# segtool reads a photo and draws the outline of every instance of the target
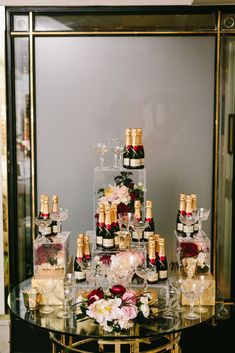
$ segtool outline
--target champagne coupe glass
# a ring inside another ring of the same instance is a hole
[[[58,211],[53,212],[52,211],[50,216],[52,221],[56,221],[58,226],[58,234],[61,234],[61,226],[62,222],[66,220],[68,217],[68,209],[66,208],[59,208]]]
[[[136,267],[135,272],[137,275],[138,276],[144,280],[144,282],[143,291],[146,292],[147,290],[148,284],[147,280],[149,275],[152,270],[149,268],[148,268],[146,264],[141,264]]]
[[[202,237],[203,235],[202,226],[202,222],[207,220],[209,216],[210,212],[210,209],[206,208],[199,208],[197,209],[198,221],[199,227],[198,236]]]
[[[209,287],[210,283],[210,281],[212,278],[213,277],[209,274],[198,274],[197,277],[200,282],[201,282],[201,286],[203,287],[203,292]],[[203,298],[203,293],[202,294],[199,298],[199,305],[195,310],[195,312],[200,313],[204,313],[208,312],[208,307],[207,309],[204,305]]]
[[[180,289],[182,284],[183,276],[180,270],[179,265],[176,261],[177,260],[174,260],[170,262],[168,274],[168,279],[169,283],[170,291],[175,292],[176,301],[176,305],[174,309],[176,312],[180,313],[185,311],[185,309],[181,306],[180,302],[181,298],[181,289]]]
[[[104,154],[109,151],[110,147],[108,141],[107,141],[104,139],[103,139],[99,142],[95,143],[92,145],[94,149],[98,152],[100,159],[100,169],[103,169],[104,167]]]
[[[63,306],[63,310],[58,311],[57,316],[60,318],[70,318],[73,314],[73,313],[70,308],[71,305],[74,297],[74,292],[75,284],[74,275],[71,273],[67,273],[64,278],[63,284],[64,286],[64,293]]]
[[[118,213],[118,220],[120,229],[123,229],[123,224],[125,228],[129,233],[132,223],[135,219],[135,217],[134,213],[128,212],[124,212],[122,213]]]
[[[188,279],[183,279],[181,286],[181,290],[182,292],[189,300],[190,305],[190,309],[189,313],[188,313],[183,316],[187,319],[193,320],[201,318],[199,317],[201,316],[197,314],[194,309],[195,300],[200,297],[204,289],[202,285],[201,286],[201,281],[196,278],[189,278],[191,279],[186,278]]]
[[[121,167],[121,159],[124,149],[124,144],[122,139],[116,138],[111,138],[111,148],[114,154],[114,168],[116,169],[120,169]]]
[[[49,314],[53,312],[54,312],[54,308],[51,307],[48,303],[49,295],[52,294],[53,291],[55,286],[55,282],[53,280],[49,280],[49,279],[42,282],[42,283],[39,290],[40,290],[41,294],[43,294],[45,299],[45,304],[40,310],[41,313],[45,314]]]
[[[34,223],[41,229],[41,233],[43,237],[45,233],[45,229],[50,226],[51,222],[52,224],[52,220],[51,218],[47,219],[39,218],[40,217],[35,217],[34,219]]]
[[[187,231],[186,233],[187,237],[190,237],[191,233],[190,230],[190,226],[191,226],[198,221],[199,217],[197,212],[194,212],[190,215],[186,215],[188,214],[182,215],[180,213],[179,217],[180,221],[185,225],[187,226]]]
[[[136,220],[131,223],[131,226],[133,229],[137,234],[138,240],[138,248],[142,247],[141,246],[141,240],[143,232],[148,225],[150,223],[143,221],[138,221]]]

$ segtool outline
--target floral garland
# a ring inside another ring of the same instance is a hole
[[[125,172],[123,171],[119,173],[121,174],[114,177],[114,185],[110,185],[106,188],[100,188],[97,192],[99,199],[98,204],[102,203],[106,204],[109,203],[113,203],[117,205],[117,213],[128,212],[134,212],[134,204],[135,200],[140,200],[142,205],[144,201],[144,193],[145,191],[143,183],[139,182],[138,184],[135,184],[130,176],[134,175],[132,172]]]
[[[92,318],[108,332],[119,332],[123,330],[131,328],[135,323],[135,321],[139,315],[143,315],[146,319],[149,316],[150,312],[149,304],[151,297],[149,293],[144,293],[138,296],[134,290],[127,290],[123,285],[115,285],[105,291],[101,288],[92,290],[86,297],[80,296],[78,298],[78,305],[82,313],[87,317]]]

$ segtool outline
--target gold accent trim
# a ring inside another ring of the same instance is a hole
[[[3,271],[5,279],[4,285],[7,289],[8,294],[10,290],[10,282],[9,259],[9,240],[8,217],[8,178],[7,174],[8,166],[8,157],[7,150],[8,152],[7,141],[7,124],[6,101],[6,80],[5,51],[5,21],[3,20],[0,24],[0,38],[2,45],[2,51],[0,51],[0,76],[1,80],[0,89],[0,116],[1,124],[0,128],[1,134],[1,161],[2,173],[1,177],[2,181],[2,210],[3,224],[2,228],[3,234],[3,262],[4,260],[4,252],[7,256],[8,260],[7,271]],[[5,16],[5,7],[0,5],[0,11],[4,19]],[[3,292],[3,298],[5,296]],[[7,308],[5,308],[6,313]],[[5,170],[5,173],[2,172]]]
[[[215,94],[215,137],[214,154],[215,158],[214,167],[214,195],[213,230],[213,258],[212,271],[214,275],[216,284],[217,282],[216,270],[217,236],[217,214],[218,180],[218,152],[219,130],[219,112],[220,104],[219,100],[220,88],[220,51],[221,37],[220,39],[221,33],[220,31],[221,27],[221,13],[222,12],[218,11],[217,30],[216,53],[216,71]]]
[[[35,215],[35,130],[34,132],[35,123],[34,114],[35,116],[34,87],[34,49],[33,26],[33,15],[31,11],[29,14],[29,30],[30,28],[29,37],[29,60],[30,66],[29,81],[30,101],[30,105],[31,139],[31,185],[32,201],[31,208],[32,218],[31,222],[32,226],[32,235],[34,241],[35,239],[35,225],[33,219],[34,221]]]
[[[65,36],[86,35],[131,35],[163,35],[161,34],[168,35],[181,35],[183,34],[188,35],[192,34],[193,35],[203,35],[201,34],[210,35],[214,35],[218,32],[216,30],[200,31],[166,31],[136,31],[132,30],[134,31],[42,31],[18,32],[14,31],[10,32],[11,36],[26,36],[31,34],[34,36]]]

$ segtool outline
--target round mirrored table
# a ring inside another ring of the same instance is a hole
[[[186,312],[180,313],[176,313],[167,317],[163,315],[164,310],[159,309],[153,317],[142,319],[130,329],[119,333],[109,333],[102,330],[101,326],[95,323],[93,319],[87,318],[78,319],[78,317],[75,313],[70,319],[64,319],[57,317],[57,313],[61,306],[54,306],[54,312],[50,314],[42,314],[39,309],[32,311],[27,311],[24,303],[22,290],[31,286],[31,279],[28,279],[12,289],[8,297],[8,304],[10,309],[14,315],[31,325],[48,331],[52,344],[52,353],[62,352],[66,353],[73,352],[87,353],[88,352],[109,352],[120,353],[128,347],[128,352],[132,353],[147,352],[155,353],[159,352],[168,351],[175,353],[181,352],[179,344],[181,332],[186,329],[200,324],[213,318],[218,309],[216,306],[207,306],[208,312],[200,314],[200,318],[195,320],[189,320],[184,318],[184,314],[189,310],[189,306],[184,306]]]

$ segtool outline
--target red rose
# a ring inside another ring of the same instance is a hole
[[[126,288],[121,285],[114,285],[110,290],[110,292],[114,295],[122,295],[126,292]]]
[[[90,292],[87,297],[88,299],[88,306],[97,300],[105,298],[104,297],[104,293],[102,289],[103,288],[97,288],[99,289],[95,289]]]
[[[181,245],[181,248],[182,258],[189,257],[194,257],[198,255],[199,253],[198,247],[195,243],[191,243],[190,242],[186,243],[182,243]]]
[[[131,192],[130,195],[131,200],[135,200],[136,196],[134,192]]]

